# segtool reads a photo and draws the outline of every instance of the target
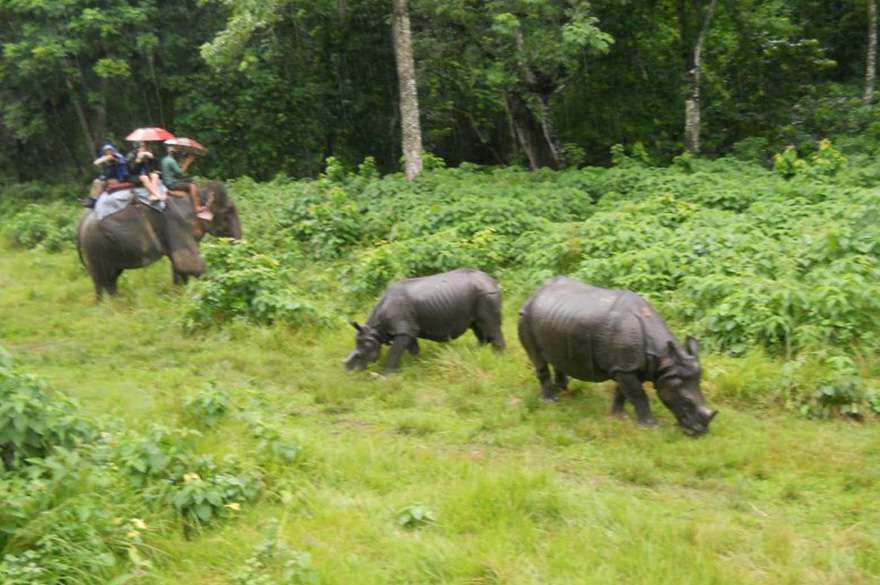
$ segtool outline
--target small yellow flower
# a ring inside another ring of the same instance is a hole
[[[131,530],[127,533],[127,537],[130,539],[135,539],[140,537],[140,533],[135,530]]]
[[[226,504],[225,503],[225,507],[232,510],[237,511],[239,511],[241,507],[239,503],[235,502],[232,503]]]
[[[200,476],[196,473],[188,473],[183,476],[184,482],[187,483],[200,480]]]
[[[132,523],[136,528],[141,530],[145,530],[147,527],[146,523],[141,519],[137,518],[133,518],[135,519],[132,519]]]

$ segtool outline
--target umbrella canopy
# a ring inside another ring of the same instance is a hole
[[[170,146],[174,146],[185,151],[201,154],[207,154],[207,149],[195,140],[183,137],[176,137],[164,141],[164,144]]]
[[[157,127],[147,127],[136,129],[127,136],[126,140],[134,142],[149,141],[162,141],[174,138],[173,134],[163,128]]]

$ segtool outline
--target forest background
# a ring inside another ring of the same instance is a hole
[[[874,0],[597,0],[593,2],[512,0],[414,0],[410,6],[424,148],[454,166],[463,161],[481,164],[565,167],[609,163],[612,144],[637,145],[657,163],[668,162],[685,148],[685,100],[695,97],[700,118],[698,150],[709,156],[728,154],[763,162],[789,144],[808,154],[821,137],[840,134],[874,136],[880,132],[872,106],[874,53],[869,24],[877,19]],[[397,169],[401,153],[391,8],[389,0],[153,0],[134,2],[119,0],[1,0],[0,11],[0,174],[16,181],[81,178],[89,174],[96,145],[107,138],[120,142],[132,127],[157,124],[210,145],[211,155],[198,164],[198,173],[223,179],[245,175],[262,181],[278,175],[317,176],[329,155],[351,166],[372,155],[383,173]]]
[[[259,585],[379,583],[726,583],[866,585],[880,580],[880,425],[880,159],[880,111],[874,106],[875,0],[629,0],[412,0],[410,7],[425,168],[414,182],[403,176],[395,34],[402,0],[234,0],[166,1],[0,0],[0,553],[0,581],[5,585],[180,583]],[[650,300],[678,335],[694,334],[702,341],[703,393],[721,414],[702,440],[686,438],[654,397],[660,428],[651,431],[607,416],[612,385],[575,382],[558,405],[541,402],[536,377],[516,337],[517,310],[537,285],[554,274],[568,274],[599,286],[635,290]],[[243,220],[244,241],[203,241],[209,273],[184,288],[172,288],[166,262],[124,273],[119,296],[98,304],[73,244],[97,144],[154,123],[196,138],[211,150],[194,168],[200,176],[223,178]],[[389,281],[475,266],[492,273],[503,286],[506,352],[497,356],[467,336],[447,344],[428,343],[391,378],[343,371],[341,360],[353,347],[348,319],[363,319]]]

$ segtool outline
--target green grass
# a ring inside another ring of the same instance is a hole
[[[311,553],[311,568],[320,583],[488,583],[867,584],[880,580],[880,430],[875,422],[809,421],[754,396],[774,392],[781,365],[755,353],[739,359],[707,356],[705,395],[721,412],[707,437],[691,440],[674,426],[672,417],[651,394],[661,426],[653,431],[607,417],[611,387],[576,382],[559,404],[545,405],[515,334],[516,300],[506,302],[504,331],[510,348],[503,356],[478,347],[470,335],[445,346],[424,341],[420,357],[405,356],[401,373],[390,379],[344,372],[341,362],[353,345],[353,331],[342,323],[325,331],[296,331],[280,326],[259,328],[237,324],[198,336],[182,336],[178,318],[186,296],[171,289],[167,262],[123,275],[120,298],[95,306],[90,282],[72,251],[54,255],[0,248],[0,341],[23,367],[76,397],[88,415],[118,420],[136,430],[156,421],[170,426],[194,424],[183,406],[209,380],[230,389],[232,412],[203,434],[199,449],[221,456],[231,452],[246,461],[258,458],[248,423],[235,413],[252,412],[275,424],[304,450],[296,463],[266,465],[265,492],[257,503],[243,506],[235,518],[202,530],[190,538],[163,514],[148,519],[147,542],[158,550],[153,571],[139,582],[211,584],[229,583],[278,521],[280,536],[293,549]],[[433,510],[437,523],[411,530],[397,526],[397,512],[415,503]],[[876,363],[866,359],[863,370],[876,376]]]

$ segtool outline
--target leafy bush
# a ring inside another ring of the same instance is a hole
[[[279,234],[303,243],[309,255],[314,259],[331,259],[336,258],[360,241],[363,235],[358,204],[351,199],[342,187],[333,186],[325,191],[314,189],[294,197],[292,202],[285,208],[278,223]]]
[[[869,412],[879,413],[877,399],[877,391],[869,388],[864,379],[859,376],[853,360],[845,356],[832,356],[826,359],[826,375],[816,382],[813,394],[804,399],[799,410],[803,415],[815,418],[826,418],[836,414],[860,420]]]
[[[213,427],[225,416],[229,408],[229,393],[224,389],[212,381],[204,386],[200,392],[185,402],[185,411],[195,420],[208,427]]]
[[[0,361],[0,457],[6,469],[14,469],[26,465],[30,459],[47,457],[55,447],[73,448],[92,437],[94,433],[93,429],[77,415],[77,406],[63,394],[50,397],[46,394],[45,384],[36,378],[19,372],[10,365],[3,365]]]
[[[203,251],[210,270],[206,276],[192,286],[190,299],[183,313],[183,328],[188,331],[197,331],[235,318],[256,324],[270,324],[277,321],[295,325],[324,322],[327,318],[305,299],[303,294],[285,281],[281,263],[271,255],[260,251],[254,244],[220,241],[204,245]]]
[[[297,300],[316,292],[328,298],[342,286],[341,310],[349,311],[351,302],[372,300],[393,280],[470,266],[531,287],[556,274],[570,274],[596,285],[630,289],[650,297],[668,319],[701,336],[708,347],[739,354],[755,344],[787,357],[818,346],[880,348],[880,332],[874,320],[880,297],[880,198],[873,190],[843,187],[838,182],[851,180],[842,154],[824,140],[802,160],[794,150],[782,153],[781,176],[758,165],[729,158],[713,161],[693,158],[673,168],[653,168],[640,148],[616,148],[617,167],[528,173],[517,169],[483,169],[471,166],[427,171],[411,184],[398,175],[375,180],[341,171],[333,179],[248,186],[261,222],[255,245],[282,259],[270,269],[281,279],[301,284],[302,274],[319,275],[319,287],[298,289]],[[317,265],[287,252],[302,247],[321,262]],[[234,304],[218,293],[218,305]],[[291,290],[276,282],[273,290]]]
[[[233,582],[237,585],[316,585],[319,581],[318,576],[311,567],[311,556],[306,552],[293,550],[282,538],[279,524],[274,522],[270,524],[267,537],[255,547],[252,554],[245,562],[245,566],[233,575]]]
[[[416,504],[405,507],[397,513],[397,524],[402,527],[411,529],[421,527],[427,525],[436,523],[436,516],[430,508],[423,504]]]
[[[194,441],[198,432],[182,429],[170,429],[161,425],[152,425],[144,435],[129,433],[119,439],[115,449],[116,465],[142,493],[147,500],[154,503],[169,503],[181,518],[186,531],[230,515],[240,509],[240,505],[256,498],[261,488],[261,481],[255,472],[242,470],[232,458],[225,459],[222,468],[215,463],[212,457],[196,455]]]
[[[800,159],[794,146],[788,146],[782,153],[774,155],[774,170],[781,176],[787,179],[799,176],[815,179],[834,176],[844,168],[847,162],[847,157],[831,145],[830,140],[824,139],[819,142],[817,150],[810,155],[808,160]]]
[[[260,492],[260,480],[254,473],[241,472],[232,461],[225,461],[225,469],[220,469],[209,456],[190,460],[190,471],[175,480],[168,497],[187,529],[208,524],[217,519],[229,516],[239,510],[242,503],[254,500]]]
[[[17,246],[29,249],[41,247],[50,252],[58,252],[73,245],[75,234],[76,211],[68,204],[61,202],[37,203],[28,204],[5,222],[4,234],[7,239]]]

